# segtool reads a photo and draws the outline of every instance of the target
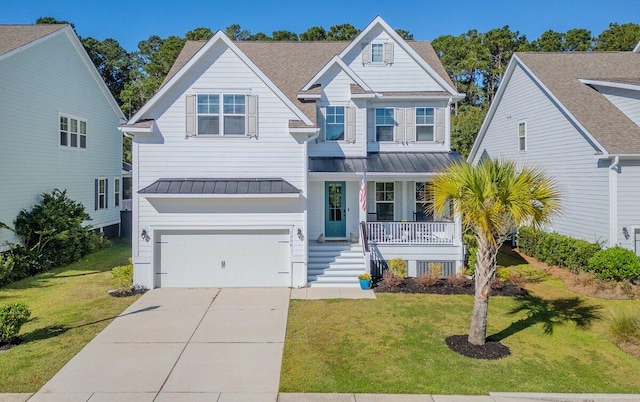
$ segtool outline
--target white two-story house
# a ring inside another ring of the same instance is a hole
[[[122,196],[122,133],[117,129],[126,119],[70,25],[0,25],[0,221],[10,226],[23,208],[29,210],[42,199],[41,194],[50,192],[54,189],[65,190],[70,199],[82,203],[91,220],[85,223],[111,237],[120,236],[120,215]],[[0,229],[0,250],[20,240],[10,230]]]
[[[133,138],[133,216],[135,282],[148,287],[209,286],[348,286],[357,284],[356,275],[372,268],[374,275],[391,258],[407,259],[410,276],[424,274],[429,262],[441,262],[447,274],[461,268],[463,255],[459,222],[447,217],[433,217],[428,208],[432,194],[429,183],[436,173],[460,157],[450,151],[449,118],[451,104],[463,97],[455,89],[429,42],[403,40],[378,16],[351,42],[232,42],[220,30],[207,42],[187,42],[159,91],[121,130]]]

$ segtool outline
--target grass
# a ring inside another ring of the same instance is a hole
[[[448,336],[468,333],[473,301],[471,296],[414,295],[404,294],[377,294],[376,300],[291,300],[280,385],[281,392],[342,392],[456,394],[486,394],[492,391],[535,392],[640,393],[640,360],[620,350],[610,340],[610,317],[619,313],[632,312],[640,307],[639,300],[603,300],[581,297],[567,290],[562,282],[528,265],[521,260],[501,255],[498,263],[530,279],[527,287],[532,293],[532,297],[522,298],[491,297],[487,332],[511,348],[512,356],[501,360],[490,361],[467,358],[450,351],[443,340]]]
[[[46,383],[51,377],[119,314],[137,298],[114,298],[107,295],[107,290],[113,288],[114,284],[110,270],[116,266],[126,264],[131,254],[130,246],[125,241],[116,241],[111,247],[87,256],[76,263],[14,283],[0,290],[0,305],[16,302],[26,303],[32,310],[31,320],[23,326],[20,335],[23,343],[6,351],[0,352],[0,392],[34,392]]]

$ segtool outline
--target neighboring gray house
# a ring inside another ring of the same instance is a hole
[[[122,190],[122,137],[117,128],[124,116],[107,88],[71,27],[67,25],[0,25],[0,221],[11,226],[20,209],[29,209],[40,200],[40,194],[56,189],[67,190],[68,197],[82,203],[92,219],[88,223],[110,235],[119,235],[120,209]],[[0,247],[18,240],[10,231],[2,229],[0,233]]]
[[[423,195],[431,202],[430,182],[439,170],[460,157],[450,151],[449,119],[450,105],[460,98],[431,45],[423,41],[405,41],[378,16],[352,42],[233,42],[220,30],[208,42],[187,42],[159,91],[121,130],[133,137],[133,254],[135,282],[148,287],[234,286],[358,286],[357,274],[364,272],[370,259],[377,263],[397,257],[406,258],[410,275],[424,274],[429,262],[442,262],[444,272],[451,273],[462,266],[463,255],[460,222],[436,220],[424,213]],[[366,232],[370,251],[362,248]]]
[[[635,52],[516,53],[508,66],[502,82],[469,156],[470,161],[477,162],[484,156],[513,159],[521,165],[538,165],[556,180],[562,192],[562,214],[554,218],[548,230],[594,242],[601,242],[606,247],[617,245],[633,250],[640,255],[640,56],[637,46]]]

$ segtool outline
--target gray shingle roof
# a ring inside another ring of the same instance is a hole
[[[315,102],[305,103],[301,102],[296,98],[299,92],[332,58],[346,48],[352,42],[344,41],[302,41],[298,42],[276,41],[238,41],[234,42],[247,57],[261,69],[267,76],[312,122],[316,122],[316,115]],[[437,55],[428,41],[407,41],[410,47],[432,67],[436,73],[450,85],[456,87],[448,76]],[[187,41],[184,47],[164,80],[163,85],[167,83],[204,45],[206,41]]]
[[[356,173],[370,172],[381,173],[433,173],[441,171],[452,163],[460,161],[461,159],[460,155],[454,152],[442,152],[438,153],[430,152],[389,152],[387,153],[373,153],[366,157],[310,157],[309,166],[309,172]]]
[[[45,36],[69,26],[66,24],[40,24],[38,25],[0,25],[0,55],[3,55],[13,50],[17,49]]]
[[[601,80],[607,79],[616,82],[636,82],[640,76],[640,54],[629,52],[577,52],[573,53],[515,53],[526,66],[595,139],[604,147],[607,152],[617,154],[640,153],[640,128],[601,94],[591,87],[580,82],[579,79],[592,79],[596,77]]]
[[[301,191],[283,179],[271,178],[221,179],[209,178],[194,178],[192,179],[159,179],[150,185],[138,191],[141,194],[174,194],[195,195],[246,194],[297,194]]]

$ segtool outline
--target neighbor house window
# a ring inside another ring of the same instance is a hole
[[[394,221],[394,182],[377,182],[375,185],[376,217],[378,221]]]
[[[122,199],[125,200],[130,200],[132,197],[132,178],[130,177],[123,177],[122,180]]]
[[[100,178],[96,180],[96,197],[95,208],[96,210],[103,209],[107,209],[107,188],[108,182],[106,178]]]
[[[526,151],[526,122],[520,122],[518,125],[518,131],[519,151]]]
[[[114,181],[114,206],[118,207],[120,205],[121,187],[120,178],[115,178]]]
[[[376,140],[377,142],[393,141],[394,133],[395,122],[394,117],[394,108],[376,108],[375,111]]]
[[[435,113],[434,108],[416,108],[416,141],[434,142]]]
[[[59,115],[59,145],[64,147],[77,148],[86,148],[87,144],[87,121],[65,115]]]
[[[384,44],[382,43],[373,43],[371,46],[371,62],[376,63],[382,63],[384,60]]]
[[[327,106],[326,109],[325,132],[325,139],[328,141],[344,140],[345,128],[345,107],[341,106]]]
[[[198,135],[244,135],[246,131],[245,118],[246,120],[246,96],[242,94],[199,94],[197,97],[198,131]]]
[[[432,208],[434,200],[434,196],[433,185],[431,182],[416,182],[416,188],[415,199],[416,203],[415,208],[416,213],[415,220],[418,221],[433,221],[433,215]]]

